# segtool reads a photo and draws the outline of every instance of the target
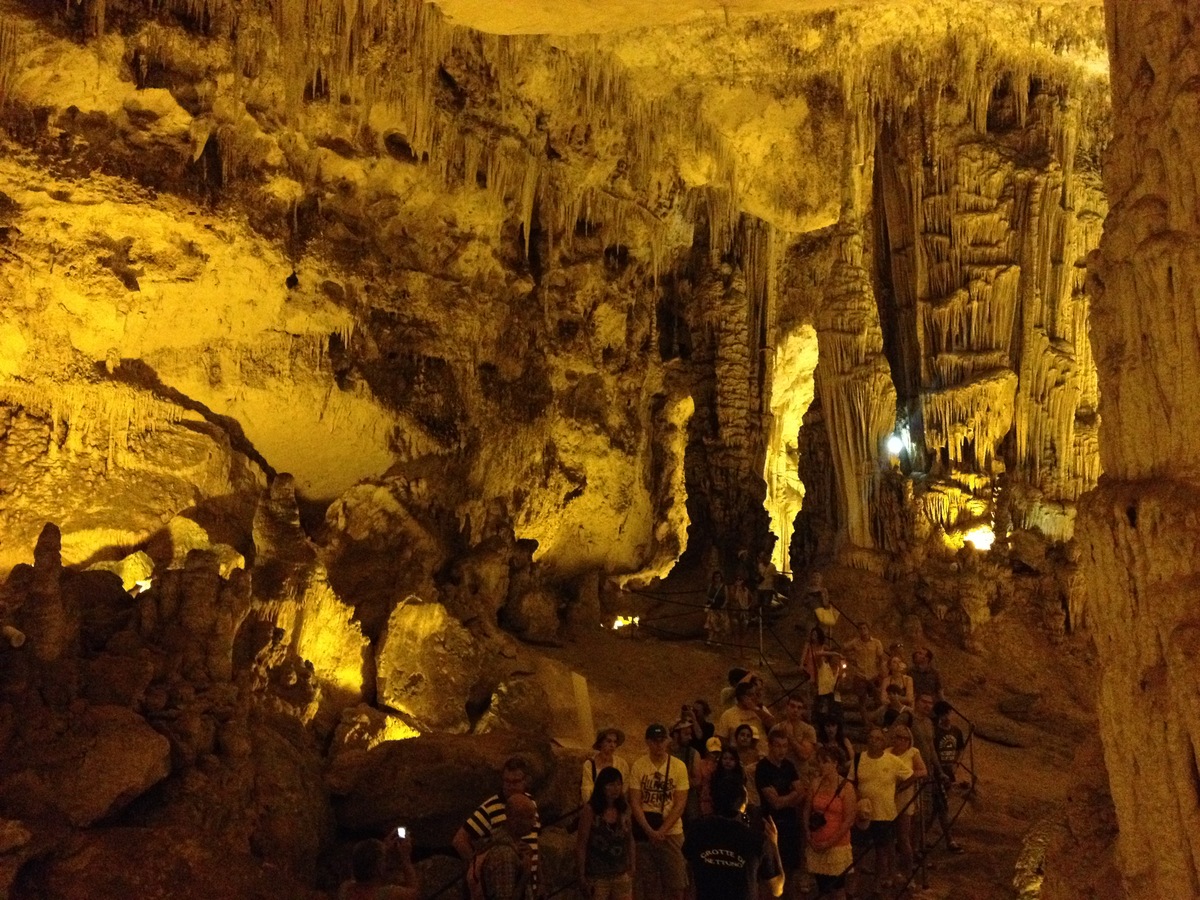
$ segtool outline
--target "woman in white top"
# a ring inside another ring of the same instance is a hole
[[[890,731],[892,744],[889,752],[907,763],[912,770],[914,782],[896,791],[898,849],[899,853],[900,871],[896,879],[907,878],[912,869],[913,855],[912,839],[914,818],[918,804],[915,798],[916,793],[928,772],[919,750],[913,744],[912,730],[902,724],[895,724]]]
[[[585,803],[592,795],[596,775],[606,767],[616,768],[621,774],[623,782],[627,785],[629,781],[630,767],[627,761],[616,754],[616,750],[624,743],[625,735],[619,728],[606,728],[598,732],[593,747],[594,752],[589,759],[584,761],[582,767],[581,798]]]

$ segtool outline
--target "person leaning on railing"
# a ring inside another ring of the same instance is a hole
[[[964,732],[951,722],[952,704],[943,700],[933,704],[934,736],[938,765],[941,775],[941,780],[946,796],[944,802],[948,812],[948,793],[955,783],[959,758],[965,746]],[[953,852],[961,852],[963,848],[951,839],[948,824],[943,824],[947,848]]]
[[[937,745],[937,730],[934,720],[934,711],[943,701],[935,702],[933,697],[926,693],[917,698],[912,728],[914,744],[928,762],[931,807],[934,815],[938,820],[947,843],[947,848],[953,852],[962,852],[962,847],[951,839],[948,797],[948,786],[953,783],[953,768],[949,782],[941,765]]]
[[[896,796],[897,818],[897,845],[899,853],[899,872],[905,882],[911,874],[914,860],[913,847],[914,820],[917,809],[917,793],[919,786],[928,776],[928,770],[920,752],[913,744],[913,734],[909,727],[896,723],[890,730],[891,742],[890,752],[908,764],[912,769],[915,781],[897,790]]]

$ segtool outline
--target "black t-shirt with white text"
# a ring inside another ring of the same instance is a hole
[[[740,821],[710,814],[695,821],[685,839],[683,853],[691,864],[695,876],[696,900],[757,900],[758,883],[780,875],[768,839]]]
[[[944,728],[939,725],[935,725],[934,741],[939,763],[944,774],[954,778],[957,759],[966,744],[962,732],[957,726],[953,725]]]

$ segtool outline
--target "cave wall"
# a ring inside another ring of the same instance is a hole
[[[918,467],[959,486],[963,501],[929,507],[933,523],[948,530],[981,518],[971,499],[983,499],[986,521],[994,518],[993,489],[1002,486],[1016,527],[1035,528],[1053,541],[1072,537],[1075,499],[1099,477],[1096,371],[1086,333],[1089,305],[1082,260],[1096,246],[1106,205],[1099,184],[1097,153],[1106,136],[1105,106],[1096,85],[1044,69],[1037,71],[970,55],[951,64],[944,80],[925,83],[910,108],[894,107],[880,116],[874,218],[882,317],[901,409],[900,423],[913,438]]]
[[[1196,411],[1194,400],[1200,365],[1194,313],[1200,300],[1197,220],[1200,131],[1195,89],[1200,73],[1200,43],[1194,6],[1162,0],[1109,0],[1107,7],[1115,128],[1103,175],[1111,207],[1099,250],[1089,263],[1093,300],[1090,327],[1100,379],[1100,451],[1105,474],[1096,490],[1084,497],[1080,535],[1087,604],[1102,662],[1099,698],[1100,727],[1119,825],[1120,858],[1131,898],[1200,895],[1200,773],[1197,768],[1197,562],[1198,557]]]
[[[814,390],[812,328],[827,372],[858,384],[819,391],[835,452],[839,545],[873,547],[872,489],[892,415],[880,341],[918,433],[963,481],[962,496],[987,495],[996,454],[1031,488],[1029,523],[1068,532],[1037,510],[1040,496],[1068,504],[1094,477],[1094,378],[1080,336],[1087,303],[1071,265],[1092,239],[1086,160],[1096,131],[1094,86],[1069,55],[1091,53],[1090,19],[1040,18],[1028,48],[1006,46],[971,26],[930,42],[919,21],[876,23],[865,13],[680,25],[679,45],[715,48],[698,59],[638,30],[597,39],[486,35],[448,23],[432,5],[411,1],[342,13],[322,2],[171,4],[153,13],[125,3],[85,4],[49,25],[8,0],[4,126],[15,153],[4,183],[12,303],[5,311],[4,377],[11,397],[42,391],[41,417],[69,407],[72,384],[106,395],[117,387],[216,424],[263,473],[291,472],[302,500],[317,510],[364,478],[394,481],[408,508],[453,543],[477,544],[500,522],[539,544],[539,559],[568,577],[588,568],[661,575],[686,545],[684,510],[701,545],[717,540],[727,555],[769,544],[767,500],[784,548],[800,497],[798,424],[805,411],[784,397]],[[793,249],[805,234],[842,226],[858,231],[857,244],[830,251],[857,270],[843,285],[789,285]],[[35,535],[45,507],[15,503],[12,527]],[[861,302],[852,329],[836,308],[850,292]],[[130,545],[160,522],[119,528]],[[674,422],[689,404],[697,410],[684,435]]]
[[[543,42],[492,39],[445,25],[435,10],[418,1],[333,26],[340,48],[316,39],[325,10],[224,4],[198,12],[186,3],[152,15],[111,3],[102,17],[45,24],[19,6],[6,7],[4,122],[10,150],[4,173],[4,392],[7,408],[44,421],[46,469],[59,494],[53,502],[23,483],[5,510],[9,567],[59,506],[77,506],[70,474],[76,454],[102,457],[101,480],[136,462],[124,433],[158,435],[180,415],[215,425],[267,476],[289,471],[304,500],[324,505],[365,477],[400,479],[416,512],[469,543],[481,541],[498,518],[540,545],[540,556],[567,576],[594,566],[618,572],[666,566],[683,550],[683,496],[669,470],[683,465],[678,415],[688,399],[665,384],[657,352],[654,273],[673,242],[690,241],[690,226],[672,209],[678,185],[657,166],[645,126],[632,125],[623,85],[603,63],[556,54]],[[184,470],[178,500],[159,487],[164,508],[139,517],[108,504],[111,545],[133,546],[200,497],[228,490]],[[69,521],[67,544],[88,543],[68,561],[80,562],[106,546],[102,535],[86,543]],[[371,59],[349,62],[360,38],[373,46]],[[133,425],[108,425],[130,405]],[[315,17],[300,30],[292,15]]]

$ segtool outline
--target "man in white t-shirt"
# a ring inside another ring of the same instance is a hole
[[[867,750],[858,757],[856,770],[858,795],[862,799],[869,800],[872,812],[867,837],[875,852],[875,873],[877,890],[887,885],[894,871],[897,830],[896,819],[898,811],[895,800],[897,791],[907,787],[915,780],[913,770],[904,759],[887,752],[888,742],[885,732],[876,726],[868,732]]]
[[[682,816],[685,809],[690,784],[686,765],[668,753],[668,730],[661,724],[652,724],[646,730],[645,737],[648,753],[632,764],[629,798],[637,841],[637,877],[642,888],[641,897],[645,900],[683,900],[687,885],[687,867],[682,851],[683,839]]]
[[[796,766],[798,771],[804,774],[813,758],[817,742],[816,729],[806,720],[807,707],[802,697],[795,695],[788,697],[785,709],[785,718],[779,725],[788,737],[789,745],[788,756]]]
[[[750,724],[758,739],[758,748],[760,755],[765,755],[767,751],[765,736],[775,723],[775,718],[765,707],[762,702],[762,688],[761,681],[744,681],[739,683],[735,689],[735,705],[723,713],[716,728],[716,734],[724,739],[727,745],[734,745],[736,729],[743,724]]]
[[[876,687],[879,680],[885,673],[887,660],[882,642],[872,636],[870,625],[863,621],[858,627],[858,636],[846,643],[843,651],[850,662],[853,688],[860,699],[860,705],[866,707],[868,698],[873,701],[884,702],[886,698],[877,696]]]

